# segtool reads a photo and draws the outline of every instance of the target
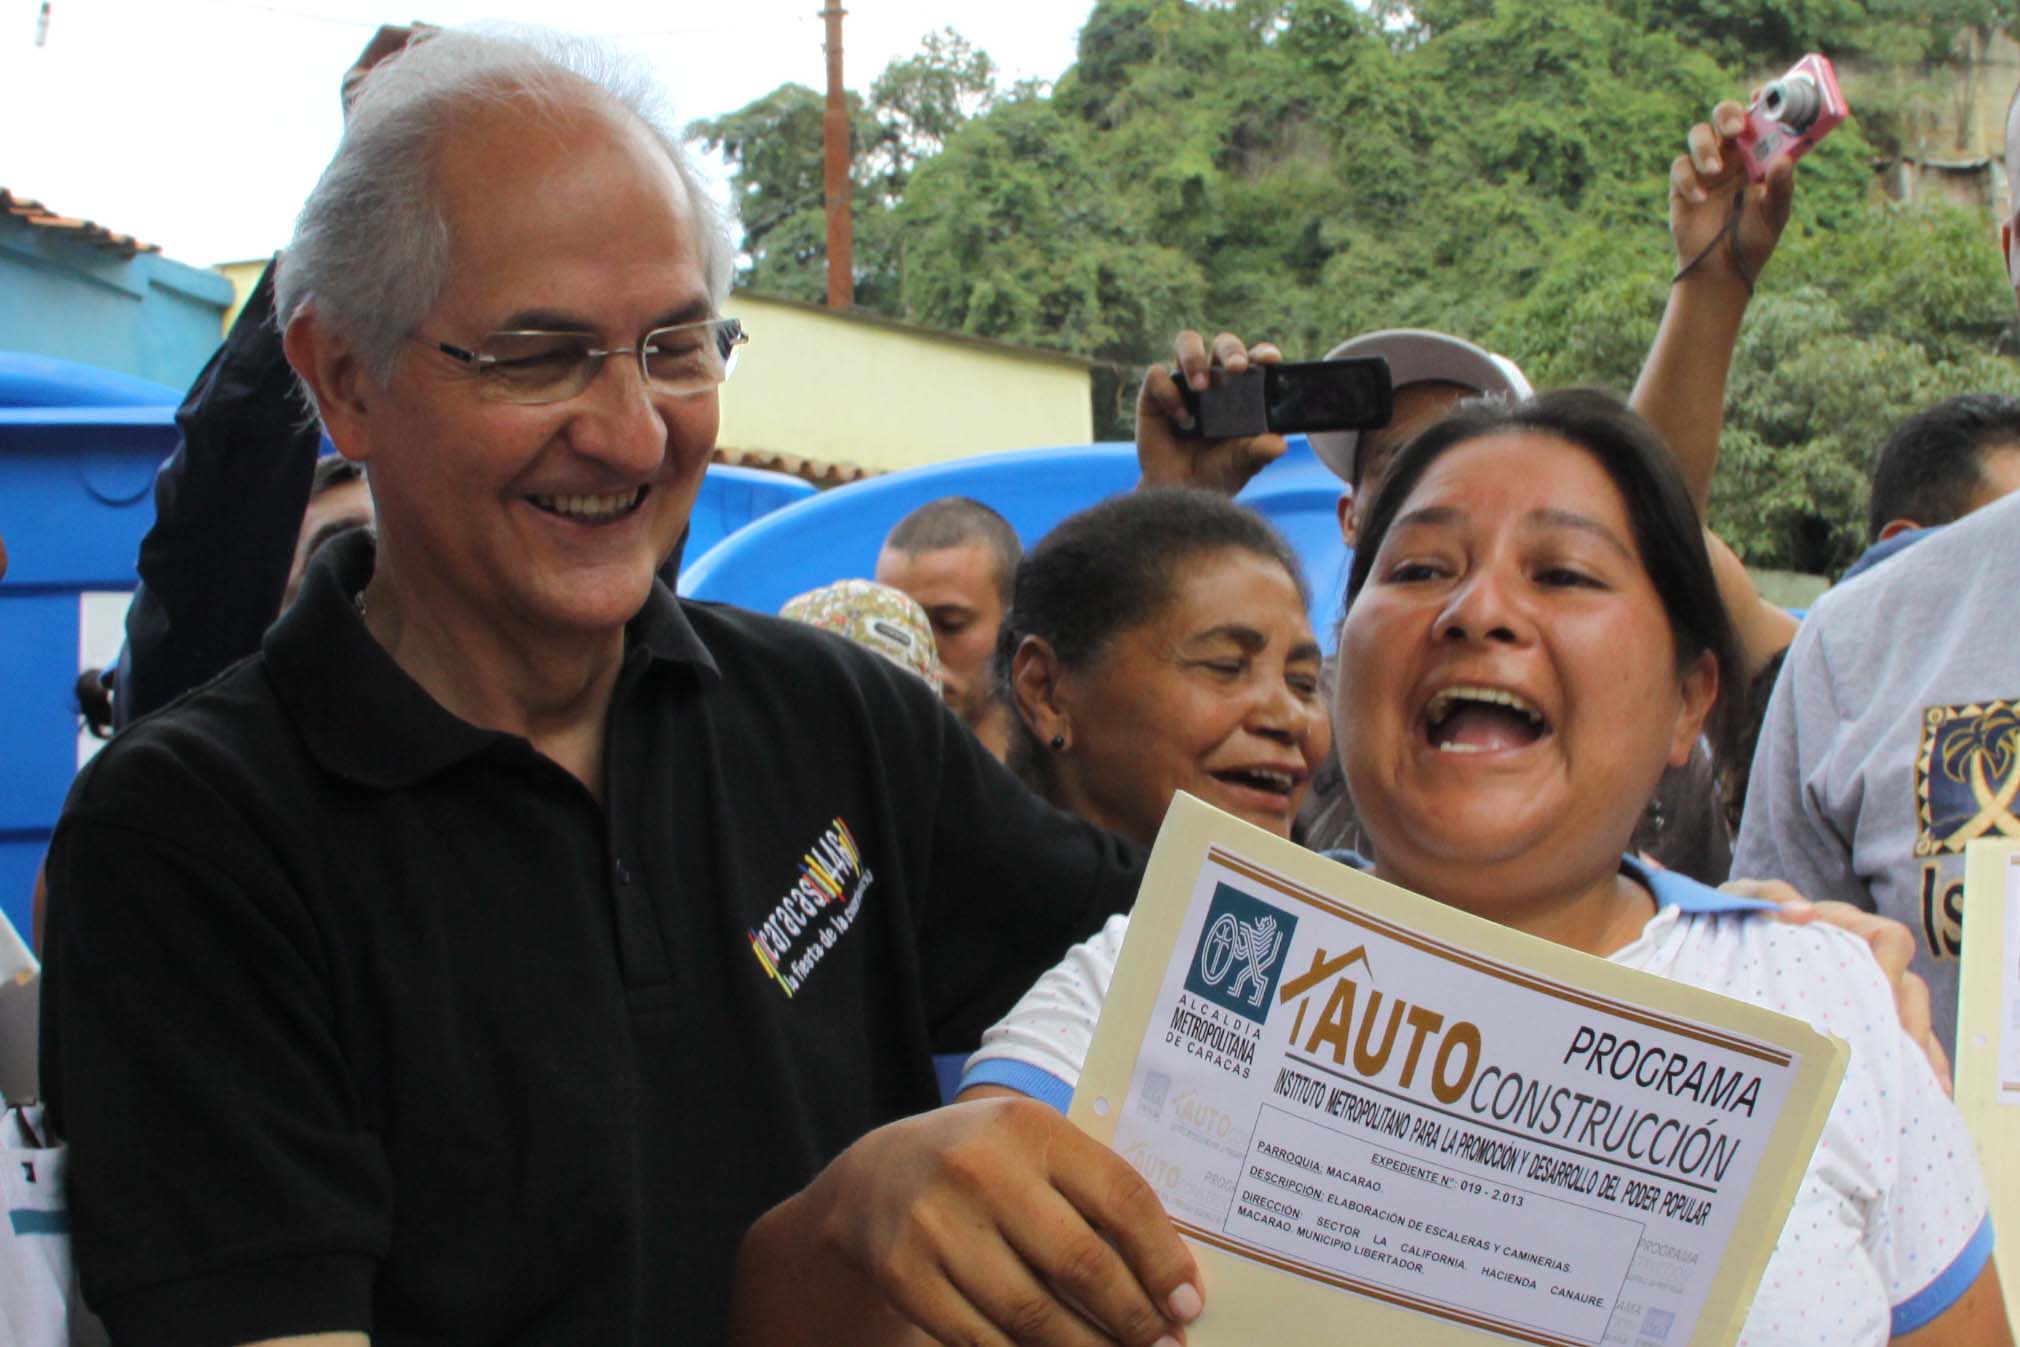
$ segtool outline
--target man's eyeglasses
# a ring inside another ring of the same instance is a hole
[[[545,404],[573,398],[588,387],[608,356],[637,355],[643,380],[658,394],[687,397],[707,392],[726,380],[735,366],[738,348],[749,340],[738,319],[717,318],[657,328],[644,334],[633,348],[598,348],[593,334],[561,331],[501,331],[488,334],[473,351],[417,335],[415,339],[471,367],[484,394],[497,401],[521,404]]]

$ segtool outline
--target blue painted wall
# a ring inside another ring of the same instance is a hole
[[[0,215],[0,348],[73,360],[165,384],[179,392],[190,383],[220,342],[222,317],[232,300],[232,286],[223,276],[152,253],[126,259],[10,217]]]

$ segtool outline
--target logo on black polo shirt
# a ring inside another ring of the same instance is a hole
[[[873,876],[863,863],[861,853],[845,821],[837,816],[801,859],[798,880],[762,922],[748,931],[749,943],[761,967],[791,998],[855,921]]]

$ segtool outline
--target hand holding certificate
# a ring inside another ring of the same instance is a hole
[[[1168,1347],[1202,1308],[1196,1260],[1172,1228],[1149,1185],[1118,1157],[1042,1104],[1005,1098],[934,1110],[872,1131],[845,1151],[809,1187],[764,1215],[745,1239],[732,1316],[731,1344],[820,1341],[840,1347],[921,1343],[907,1323],[938,1341],[1084,1347],[1097,1343]]]
[[[1513,1342],[1723,1344],[1734,1341],[1845,1068],[1845,1046],[1785,1017],[1515,933],[1333,864],[1180,797],[1160,837],[1072,1113],[1147,1176],[1205,1263],[1215,1311],[1193,1328],[1194,1344],[1292,1340],[1354,1324],[1414,1343],[1480,1342],[1482,1332]]]

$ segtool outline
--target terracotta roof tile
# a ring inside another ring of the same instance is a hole
[[[123,258],[130,258],[139,253],[159,253],[159,246],[142,242],[129,235],[116,232],[88,220],[59,215],[35,200],[15,195],[4,188],[0,188],[0,210],[29,226],[63,232],[76,242],[102,250]]]
[[[853,463],[832,463],[779,452],[718,447],[713,451],[712,461],[729,465],[774,471],[797,477],[821,488],[834,487],[881,475],[883,470],[864,467]]]

